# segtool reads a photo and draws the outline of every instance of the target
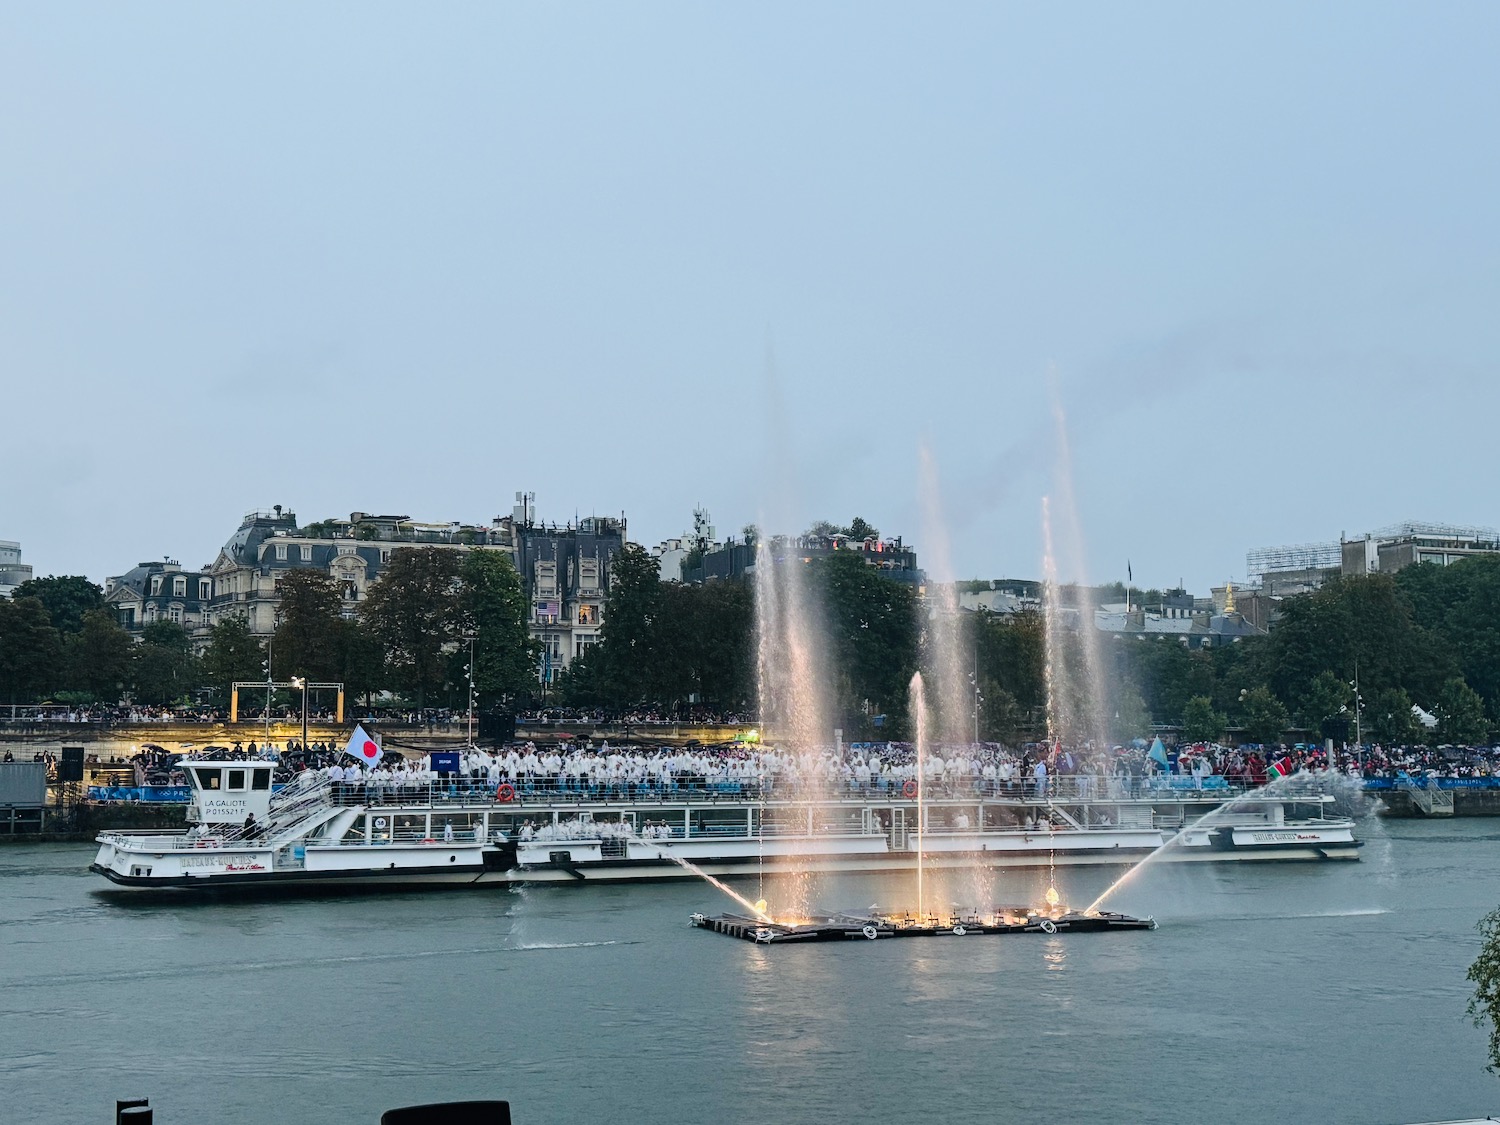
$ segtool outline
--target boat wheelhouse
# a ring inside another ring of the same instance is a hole
[[[1107,777],[1064,777],[1041,789],[1028,784],[928,785],[920,810],[908,787],[852,786],[814,796],[800,789],[756,784],[574,787],[521,783],[495,786],[459,776],[396,786],[330,781],[319,771],[306,771],[281,788],[273,785],[275,762],[185,761],[191,792],[188,830],[178,833],[104,832],[92,870],[124,888],[197,888],[260,885],[392,886],[634,881],[693,876],[683,863],[716,877],[781,872],[909,872],[920,848],[925,869],[1131,864],[1175,838],[1178,845],[1162,856],[1170,861],[1351,860],[1359,856],[1353,820],[1330,814],[1333,800],[1311,784],[1262,794],[1172,777],[1138,785]]]

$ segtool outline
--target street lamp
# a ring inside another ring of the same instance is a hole
[[[474,748],[474,723],[476,680],[475,649],[477,634],[470,634],[468,638],[469,644],[469,661],[466,671],[468,683],[467,743],[470,748]]]
[[[308,740],[308,683],[306,677],[293,676],[290,681],[293,688],[300,688],[302,692],[302,731],[301,750],[305,754],[307,750]]]

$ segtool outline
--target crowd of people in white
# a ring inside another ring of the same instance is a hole
[[[427,797],[469,798],[481,793],[498,800],[549,795],[582,799],[636,799],[691,794],[739,796],[814,792],[823,797],[913,795],[919,783],[933,795],[1050,795],[1066,787],[1071,795],[1083,795],[1106,774],[1127,778],[1162,769],[1157,763],[1119,757],[1107,760],[1059,747],[1039,747],[1013,751],[997,744],[936,747],[927,754],[920,775],[915,747],[901,743],[860,744],[842,748],[827,746],[804,752],[751,745],[688,748],[590,747],[576,748],[542,747],[530,742],[499,750],[469,749],[458,754],[456,771],[429,754],[393,761],[368,769],[348,759],[328,765],[323,771],[344,803],[386,803]],[[1205,754],[1194,766],[1184,759],[1183,773],[1207,776],[1214,766]]]

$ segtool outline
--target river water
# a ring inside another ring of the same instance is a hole
[[[77,845],[0,847],[0,1118],[16,1124],[109,1121],[114,1097],[149,1096],[163,1125],[371,1123],[389,1106],[466,1097],[510,1098],[518,1125],[564,1122],[830,1122],[929,1118],[944,1122],[1040,1121],[1400,1123],[1500,1112],[1500,1080],[1484,1073],[1484,1035],[1464,1018],[1477,919],[1500,903],[1500,821],[1365,822],[1362,862],[1315,865],[1159,865],[1111,900],[1111,907],[1159,919],[1156,932],[861,942],[763,948],[688,928],[687,914],[732,905],[700,883],[254,901],[116,900],[85,869],[93,849]],[[848,878],[822,888],[826,905],[851,908],[902,899],[902,881]],[[1108,883],[1106,871],[1058,871],[1064,900],[1084,904]],[[1003,876],[998,897],[1033,901],[1047,883],[1044,871]]]

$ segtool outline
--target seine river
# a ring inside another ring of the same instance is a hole
[[[466,1097],[508,1097],[518,1123],[1028,1121],[1400,1123],[1500,1112],[1500,1080],[1484,1073],[1484,1035],[1464,1018],[1477,918],[1500,903],[1500,821],[1365,822],[1362,862],[1319,865],[1155,866],[1110,905],[1160,920],[1157,932],[900,941],[764,948],[689,929],[687,914],[728,905],[710,886],[689,884],[234,902],[121,902],[100,894],[88,846],[0,846],[0,1118],[19,1124],[110,1121],[114,1097],[149,1095],[162,1125],[371,1123],[389,1106]],[[846,908],[896,900],[904,887],[853,878],[825,888],[822,901]],[[1081,905],[1108,882],[1105,872],[1059,872],[1064,898]],[[1006,876],[999,897],[1025,901],[1045,888],[1045,872]]]

